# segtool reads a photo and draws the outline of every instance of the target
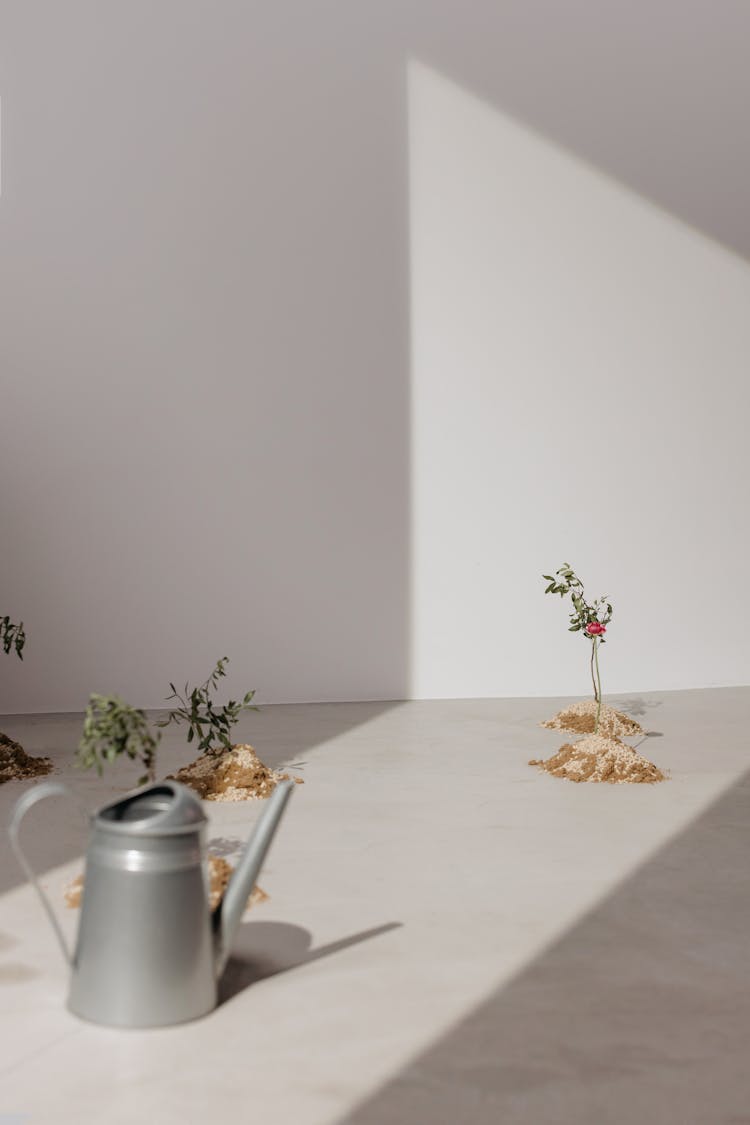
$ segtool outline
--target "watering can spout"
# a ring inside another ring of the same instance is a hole
[[[277,785],[261,818],[243,853],[221,901],[214,911],[213,918],[216,949],[216,965],[217,977],[223,971],[229,955],[233,938],[244,913],[248,898],[252,892],[255,882],[270,846],[294,786],[294,781],[286,780]]]

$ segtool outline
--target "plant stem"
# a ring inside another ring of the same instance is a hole
[[[592,644],[592,648],[590,664],[590,668],[594,693],[594,699],[598,702],[598,693],[596,680],[594,670],[594,662],[596,650],[596,637],[591,637]]]
[[[594,732],[596,735],[598,732],[602,703],[602,699],[600,675],[598,659],[598,636],[593,639],[593,655],[596,671],[596,687],[597,709]]]

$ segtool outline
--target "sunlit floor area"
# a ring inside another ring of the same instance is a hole
[[[82,1022],[66,1011],[67,968],[42,908],[6,843],[0,854],[0,1119],[28,1122],[271,1122],[275,1125],[548,1125],[624,1125],[635,1122],[713,1125],[750,1121],[750,1081],[747,1074],[750,797],[750,687],[610,698],[606,701],[635,717],[649,733],[637,749],[669,775],[658,785],[573,784],[530,768],[529,759],[550,756],[570,736],[540,727],[565,701],[537,699],[272,706],[242,718],[237,741],[252,742],[262,760],[301,777],[258,883],[269,897],[250,911],[240,929],[215,1012],[199,1021],[154,1031],[118,1031]],[[6,716],[0,728],[34,754],[48,754],[75,799],[53,798],[34,807],[23,826],[23,841],[71,942],[79,913],[65,904],[65,889],[82,870],[87,831],[80,807],[91,811],[136,784],[138,766],[127,761],[100,779],[72,767],[81,716]],[[232,859],[262,811],[262,802],[206,803],[209,849]],[[194,755],[171,729],[160,750],[159,772],[170,773]],[[3,832],[16,798],[34,782],[8,782],[0,788]]]

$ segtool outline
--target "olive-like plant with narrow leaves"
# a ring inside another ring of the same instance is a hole
[[[183,695],[179,693],[174,684],[170,683],[172,693],[166,701],[177,700],[180,706],[171,710],[166,718],[158,723],[161,728],[173,724],[186,723],[188,727],[187,742],[198,739],[198,748],[202,753],[220,754],[223,749],[231,750],[232,746],[229,733],[244,710],[259,710],[252,703],[255,693],[249,690],[240,701],[231,700],[218,710],[211,699],[211,692],[217,688],[219,680],[225,676],[228,658],[224,657],[218,661],[211,675],[203,684],[191,690],[186,682]]]
[[[4,653],[8,654],[13,650],[18,658],[23,660],[23,651],[26,640],[26,634],[23,626],[23,622],[13,623],[7,614],[0,618],[0,643]],[[0,731],[0,745],[7,747],[19,747],[16,742]]]
[[[597,707],[594,732],[598,733],[602,702],[601,681],[599,669],[598,646],[605,643],[605,632],[614,612],[607,595],[602,595],[590,603],[586,601],[583,584],[567,562],[555,572],[554,576],[542,575],[548,584],[544,592],[548,594],[570,595],[573,609],[569,616],[569,632],[579,632],[592,643],[590,666],[595,699]]]
[[[77,764],[83,768],[96,767],[98,774],[102,774],[104,763],[114,763],[119,756],[124,754],[132,759],[140,761],[146,772],[138,779],[138,786],[155,781],[156,755],[161,733],[152,734],[144,711],[133,707],[117,696],[104,696],[92,693],[85,712],[83,730],[76,757]]]
[[[182,695],[171,682],[172,693],[166,701],[177,700],[180,706],[169,711],[165,717],[154,724],[156,731],[152,732],[144,712],[129,705],[118,696],[91,695],[85,714],[83,731],[76,757],[77,763],[84,768],[95,766],[100,774],[105,763],[112,763],[122,754],[140,760],[146,771],[137,784],[154,781],[156,774],[156,754],[161,735],[161,729],[173,724],[187,723],[187,743],[197,740],[199,751],[217,756],[225,750],[231,750],[230,732],[244,710],[259,710],[252,703],[255,691],[246,692],[241,701],[231,700],[221,708],[211,699],[220,679],[226,676],[227,657],[219,659],[210,677],[198,687],[192,689],[186,684]]]
[[[23,660],[23,650],[26,640],[26,636],[22,622],[16,623],[11,622],[10,617],[7,615],[0,617],[0,643],[5,654],[9,654],[12,648],[19,659]]]

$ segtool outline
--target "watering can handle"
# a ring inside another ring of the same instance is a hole
[[[21,823],[27,812],[39,801],[50,796],[74,796],[68,787],[58,782],[41,782],[22,796],[15,805],[8,830],[13,850],[26,876],[36,890],[55,933],[67,963],[72,966],[72,959],[59,923],[48,898],[42,889],[32,868],[21,848],[19,840],[19,831]]]

